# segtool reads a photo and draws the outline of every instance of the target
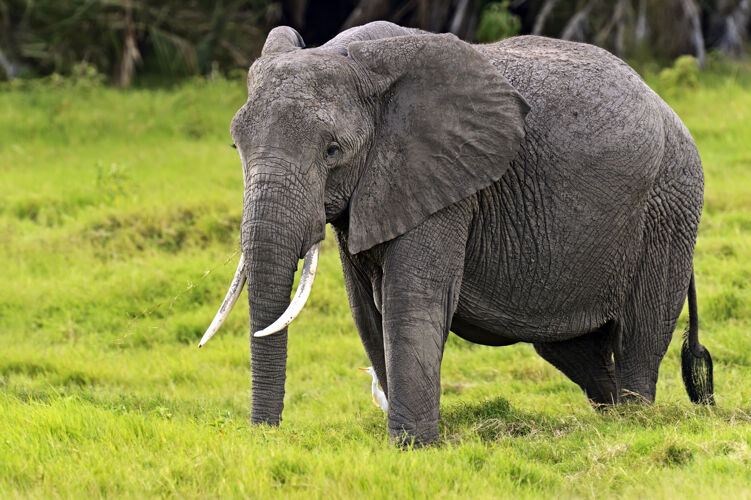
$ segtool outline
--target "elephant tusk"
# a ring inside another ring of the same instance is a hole
[[[315,277],[318,263],[320,243],[316,243],[305,255],[302,273],[295,295],[284,313],[273,323],[267,327],[255,333],[253,337],[264,337],[279,332],[289,325],[298,315],[302,310],[310,294]]]
[[[200,341],[198,347],[200,348],[212,338],[226,320],[240,295],[245,284],[247,275],[246,270],[244,254],[241,254],[237,269],[225,298],[216,315]]]

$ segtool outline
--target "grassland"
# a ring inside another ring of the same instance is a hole
[[[706,173],[706,201],[695,261],[703,340],[715,359],[717,408],[695,408],[689,403],[680,378],[679,345],[685,314],[661,369],[657,404],[648,408],[625,408],[603,414],[592,412],[578,388],[524,345],[496,348],[471,345],[451,335],[443,363],[441,444],[416,452],[396,451],[388,442],[384,415],[370,403],[369,380],[354,368],[368,363],[350,317],[335,245],[329,235],[323,246],[319,275],[308,306],[291,329],[285,419],[280,429],[249,426],[249,364],[246,302],[242,299],[221,333],[202,351],[195,344],[214,313],[235,267],[242,200],[240,166],[227,131],[230,118],[246,97],[242,80],[192,81],[175,88],[124,91],[59,81],[0,90],[0,498],[133,496],[216,497],[428,497],[519,498],[543,496],[574,497],[751,497],[751,187],[751,68],[725,65],[701,74],[696,88],[661,88],[658,77],[646,76],[688,125],[702,154]]]

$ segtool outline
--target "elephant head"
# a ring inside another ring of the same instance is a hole
[[[318,49],[305,49],[300,34],[288,27],[275,28],[269,35],[260,58],[253,63],[248,74],[248,99],[232,120],[231,132],[242,161],[244,180],[244,203],[241,232],[243,256],[227,298],[201,344],[217,330],[248,279],[252,364],[252,422],[278,424],[281,419],[286,373],[287,325],[301,308],[312,283],[318,246],[328,221],[347,226],[347,251],[356,254],[393,239],[418,225],[432,214],[477,192],[500,178],[516,154],[523,137],[523,121],[529,106],[496,68],[470,46],[451,35],[431,35],[381,22],[349,30]],[[298,259],[306,257],[301,285],[291,304],[289,300]]]

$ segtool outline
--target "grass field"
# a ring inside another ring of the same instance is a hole
[[[228,134],[229,120],[245,99],[244,81],[192,81],[176,88],[126,91],[62,82],[0,88],[0,494],[0,498],[134,496],[211,497],[434,497],[512,498],[539,497],[751,497],[751,173],[751,67],[725,66],[702,73],[697,88],[661,88],[657,76],[646,77],[679,113],[696,140],[706,168],[706,200],[695,260],[702,340],[714,356],[717,408],[692,407],[682,387],[679,362],[680,333],[686,324],[685,312],[662,367],[656,405],[595,414],[578,388],[525,345],[497,348],[472,345],[451,335],[443,361],[441,443],[429,449],[404,453],[389,445],[384,414],[370,403],[370,380],[355,369],[368,363],[350,316],[336,248],[330,234],[323,245],[319,275],[307,307],[291,328],[284,421],[280,429],[249,426],[250,383],[246,300],[242,299],[223,330],[201,351],[195,346],[224,295],[237,259],[242,199],[240,165]]]

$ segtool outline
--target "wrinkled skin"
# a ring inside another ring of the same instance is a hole
[[[434,35],[379,22],[348,30],[320,48],[304,49],[301,37],[289,27],[271,31],[262,56],[252,65],[248,78],[249,99],[232,120],[231,132],[243,161],[245,184],[242,242],[248,265],[248,284],[252,333],[272,323],[288,305],[297,262],[324,234],[325,223],[331,223],[338,242],[351,309],[366,351],[390,402],[388,429],[393,439],[429,443],[438,437],[441,359],[449,330],[470,341],[493,346],[530,341],[539,353],[581,387],[595,404],[618,403],[628,394],[653,401],[659,366],[672,336],[691,279],[694,245],[702,206],[703,176],[699,156],[689,133],[669,107],[622,61],[594,46],[530,36],[516,37],[490,45],[469,45],[450,35]],[[287,331],[251,341],[253,387],[252,422],[279,424],[283,407]]]

